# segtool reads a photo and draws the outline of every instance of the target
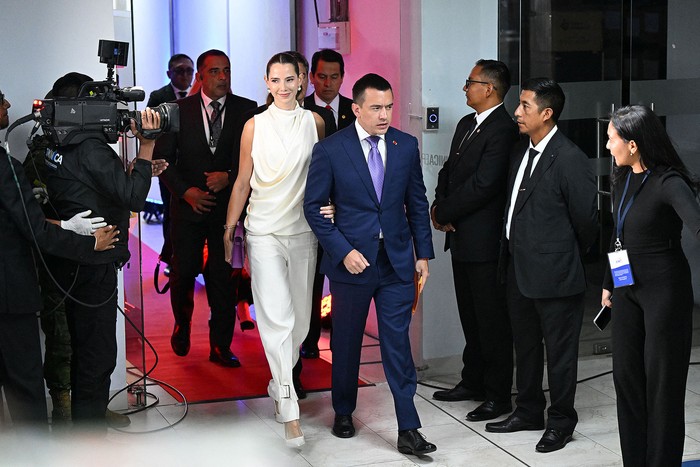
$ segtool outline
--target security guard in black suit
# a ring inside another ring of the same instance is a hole
[[[194,64],[190,57],[184,54],[176,54],[171,57],[168,63],[168,68],[167,75],[171,81],[161,88],[152,92],[147,103],[147,107],[153,108],[163,103],[170,102],[186,97],[190,88],[194,74]],[[170,237],[170,202],[171,194],[164,182],[159,182],[159,185],[163,207],[162,227],[163,233],[163,246],[159,257],[164,263],[171,264],[172,248]]]
[[[203,271],[211,314],[209,322],[210,361],[229,367],[239,367],[240,362],[230,349],[235,323],[236,292],[230,265],[225,262],[222,230],[232,186],[238,172],[240,139],[244,114],[258,105],[253,101],[230,93],[230,61],[224,52],[213,49],[201,54],[198,59],[196,78],[201,84],[201,92],[180,100],[180,131],[175,135],[166,135],[157,142],[156,154],[167,159],[171,164],[161,177],[172,194],[171,217],[171,237],[173,249],[170,280],[170,295],[175,324],[170,344],[176,355],[185,356],[189,353],[191,322],[194,306],[194,289],[196,276]],[[208,245],[208,258],[206,266],[202,271],[204,242]]]

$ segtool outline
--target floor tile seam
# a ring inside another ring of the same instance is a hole
[[[379,433],[373,430],[365,425],[370,433],[361,433],[356,436],[357,438],[362,437],[366,437],[368,438],[373,435],[377,437],[386,443],[390,447],[395,449],[396,447],[394,446],[388,441],[379,435]],[[375,462],[364,462],[366,463],[350,464],[345,464],[345,467],[358,467],[372,465],[377,465],[381,466],[382,465]],[[299,454],[303,459],[313,467],[315,466],[311,461],[304,456],[304,452],[302,450]],[[383,463],[396,462],[396,460],[390,460],[392,461],[381,462]],[[306,439],[320,439],[310,437]],[[331,438],[319,438],[322,439],[333,439]],[[403,457],[410,461],[406,456]]]
[[[420,394],[415,394],[419,397],[454,420],[455,421],[465,427],[476,435],[480,437],[501,451],[524,465],[524,466],[531,467],[528,463],[521,459],[517,456],[487,437],[479,431],[478,431],[464,421],[456,417],[450,413],[440,406],[434,403],[432,399],[428,399]]]
[[[581,436],[585,438],[609,452],[621,459],[621,458],[620,454],[614,451],[605,445],[584,434],[577,430],[574,430],[574,433]],[[604,434],[611,434],[615,432],[611,432],[609,433],[601,433]]]

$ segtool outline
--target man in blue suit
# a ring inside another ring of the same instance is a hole
[[[412,359],[408,332],[415,293],[414,275],[419,274],[419,292],[428,279],[428,259],[434,258],[428,207],[416,138],[390,127],[393,103],[393,92],[389,83],[377,74],[366,74],[353,85],[353,110],[357,122],[315,144],[308,176],[304,205],[305,215],[324,250],[320,271],[329,278],[333,302],[332,324],[334,331],[331,349],[333,354],[332,395],[335,419],[332,431],[336,437],[351,438],[355,432],[351,416],[355,408],[362,338],[371,299],[375,301],[380,338],[380,346],[385,374],[394,398],[399,432],[397,447],[401,453],[423,455],[437,450],[418,431],[421,425],[413,400],[416,389],[416,370]],[[318,215],[319,208],[332,200],[336,208],[335,222]]]

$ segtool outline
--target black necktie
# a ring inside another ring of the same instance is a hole
[[[459,150],[463,146],[477,126],[476,118],[475,116],[472,120],[457,149]],[[457,155],[461,154],[458,150]]]
[[[477,125],[476,116],[475,116],[472,121],[468,130],[466,137],[468,139],[474,131]]]
[[[210,130],[210,147],[216,147],[219,138],[221,134],[222,128],[220,112],[220,106],[221,104],[217,101],[213,101],[209,104],[212,108]]]
[[[540,153],[532,147],[528,154],[528,159],[519,189],[519,192],[524,192],[530,179],[532,170],[533,161],[535,157]]]
[[[178,91],[179,98],[183,98],[187,96],[187,92],[185,91]]]

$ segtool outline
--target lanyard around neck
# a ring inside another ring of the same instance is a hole
[[[640,185],[625,205],[625,198],[628,191],[632,173],[631,171],[628,173],[624,189],[620,200],[620,204],[618,207],[617,217],[616,234],[617,232],[615,246],[617,251],[622,249],[621,239],[625,220],[630,209],[635,200],[636,196],[639,194],[645,183],[651,171],[646,170],[645,175]]]
[[[224,111],[224,106],[222,105],[213,121],[209,115],[200,93],[200,102],[205,115],[207,119],[209,131],[210,146],[212,146],[213,141],[212,136],[213,134],[212,129],[213,125],[222,119],[223,109]],[[211,101],[214,102],[214,100]]]

